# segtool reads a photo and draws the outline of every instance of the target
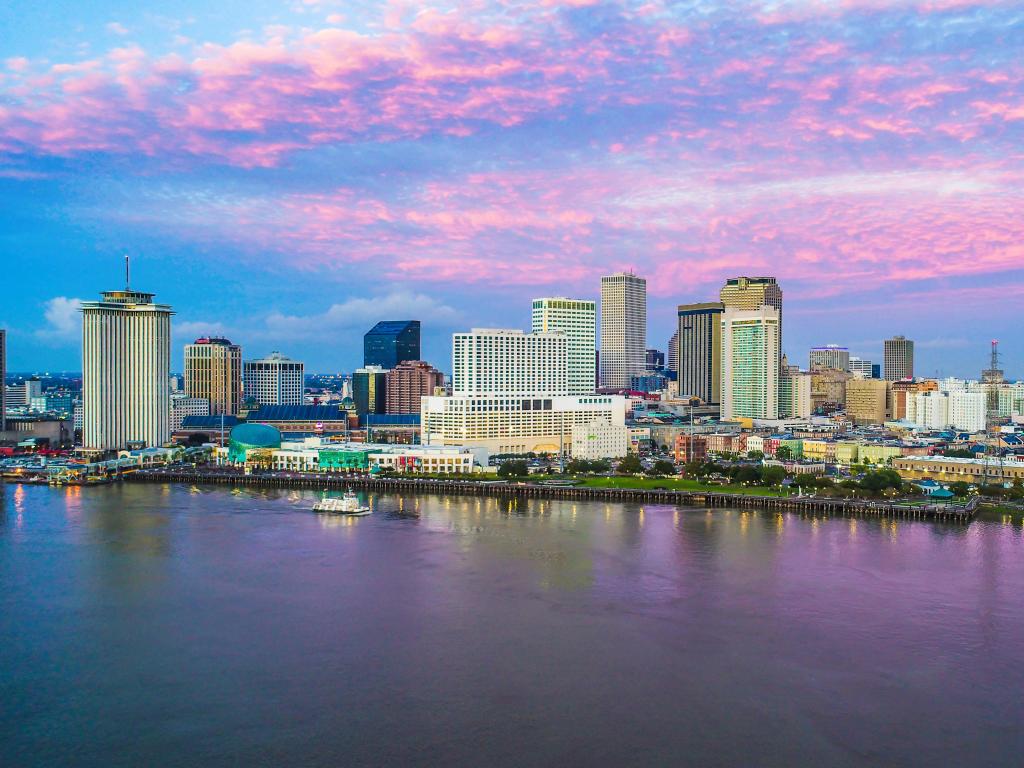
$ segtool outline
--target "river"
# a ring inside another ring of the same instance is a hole
[[[968,526],[614,504],[428,496],[373,496],[370,518],[330,518],[311,513],[313,493],[131,484],[96,488],[0,487],[0,766],[595,766],[658,765],[715,766],[1004,766],[1019,764],[1024,747],[1024,533],[1019,520],[979,520]]]

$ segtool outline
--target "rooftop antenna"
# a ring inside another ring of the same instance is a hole
[[[124,255],[125,263],[126,285],[126,292],[130,292],[130,257],[127,253]]]

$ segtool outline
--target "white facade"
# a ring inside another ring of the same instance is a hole
[[[517,329],[474,329],[467,333],[453,334],[453,395],[487,395],[496,394],[526,396],[559,396],[568,394],[568,336],[562,332],[527,334]]]
[[[619,425],[603,422],[594,422],[589,424],[572,426],[572,443],[571,454],[573,458],[587,460],[597,460],[609,458],[621,458],[629,452],[630,444],[630,428],[624,425]]]
[[[803,419],[810,418],[813,409],[812,388],[813,374],[807,372],[784,370],[781,374],[781,382],[779,392],[779,418],[796,418]]]
[[[722,394],[721,415],[723,419],[743,418],[778,419],[779,369],[780,315],[777,309],[766,305],[754,310],[738,310],[727,308],[722,315]]]
[[[209,400],[201,398],[188,397],[183,395],[172,395],[170,401],[171,405],[170,416],[170,428],[173,432],[181,429],[183,421],[186,416],[197,416],[210,415],[211,411]]]
[[[867,379],[873,378],[873,365],[872,361],[851,355],[849,358],[849,372],[853,374],[858,378]]]
[[[83,444],[84,448],[104,451],[120,449],[133,442],[143,443],[148,447],[160,446],[168,441],[170,436],[169,379],[172,311],[169,306],[153,303],[153,294],[127,290],[104,292],[100,301],[83,302]]]
[[[601,304],[600,383],[602,387],[628,388],[632,376],[644,374],[646,367],[646,341],[647,319],[646,280],[629,273],[620,273],[601,278]]]
[[[907,397],[907,406],[906,419],[925,429],[934,430],[942,430],[950,426],[949,411],[949,399],[945,392],[931,391],[933,392],[918,393]]]
[[[986,413],[987,399],[985,394],[980,392],[970,392],[959,390],[953,390],[949,395],[949,417],[951,425],[957,430],[974,433],[983,432],[986,428]]]
[[[303,405],[304,383],[304,363],[292,360],[277,352],[272,352],[267,358],[244,362],[244,392],[246,398],[253,398],[261,405]]]
[[[511,395],[457,395],[450,397],[424,397],[421,401],[421,442],[425,445],[461,445],[483,448],[494,454],[525,453],[529,452],[558,454],[571,451],[574,426],[602,422],[623,427],[625,423],[626,404],[624,398],[610,395],[562,396],[528,399]]]
[[[532,303],[532,334],[563,332],[567,338],[567,395],[581,395],[593,393],[596,387],[596,302],[558,297],[534,299]]]

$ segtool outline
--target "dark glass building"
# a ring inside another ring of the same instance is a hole
[[[364,335],[364,366],[376,365],[386,369],[394,369],[400,362],[420,360],[420,321],[412,320],[410,321],[380,321]]]
[[[357,414],[361,417],[367,414],[382,414],[386,413],[387,397],[386,387],[388,371],[378,366],[368,366],[354,371],[352,379],[353,398]]]

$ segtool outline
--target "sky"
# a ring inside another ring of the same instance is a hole
[[[426,359],[449,371],[451,332],[472,327],[527,327],[532,297],[598,298],[600,275],[631,269],[648,279],[649,345],[665,350],[679,303],[714,300],[726,277],[773,274],[784,288],[786,353],[804,366],[811,345],[835,343],[878,361],[884,338],[901,333],[917,341],[917,374],[978,376],[993,338],[1000,339],[1007,374],[1024,378],[1020,309],[1024,292],[1024,4],[978,0],[689,0],[468,0],[460,3],[227,0],[136,3],[7,0],[0,7],[0,327],[8,328],[9,370],[80,369],[78,301],[123,286],[123,253],[133,255],[132,285],[175,307],[173,368],[180,369],[181,344],[205,334],[226,334],[252,358],[278,349],[319,372],[348,371],[361,363],[361,335],[379,319],[420,319]]]

